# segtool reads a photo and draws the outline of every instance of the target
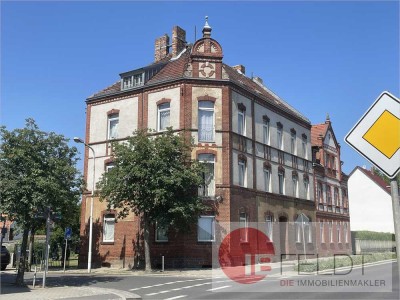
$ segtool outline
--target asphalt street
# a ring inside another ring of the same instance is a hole
[[[386,263],[360,268],[347,269],[338,270],[336,275],[329,273],[314,275],[297,274],[293,272],[291,276],[282,275],[278,272],[273,272],[260,281],[241,284],[224,276],[211,277],[207,276],[200,277],[170,276],[166,273],[165,275],[118,275],[98,274],[94,275],[82,274],[49,274],[47,281],[49,286],[85,286],[109,288],[130,292],[140,295],[144,299],[166,299],[170,300],[183,299],[303,299],[400,299],[399,290],[399,280],[396,270],[396,263]],[[2,273],[2,281],[12,280],[15,275],[11,273]],[[352,280],[361,286],[343,286],[343,282],[348,282]],[[28,274],[25,279],[31,284],[32,274]],[[41,283],[39,278],[37,284]]]

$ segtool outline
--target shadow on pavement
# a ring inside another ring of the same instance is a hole
[[[118,276],[112,276],[102,275],[100,276],[84,274],[80,275],[49,274],[48,274],[46,278],[46,287],[61,287],[66,286],[75,287],[89,286],[93,284],[100,283],[106,284],[110,282],[116,282],[121,280],[122,278]],[[32,273],[26,273],[25,280],[26,286],[15,286],[16,273],[11,273],[1,272],[0,279],[0,295],[6,294],[17,293],[30,292],[32,288],[33,281],[33,277]],[[43,282],[42,273],[37,275],[35,286],[38,288],[42,287]]]

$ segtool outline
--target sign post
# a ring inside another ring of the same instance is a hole
[[[70,227],[67,227],[65,230],[65,243],[64,258],[63,267],[63,271],[65,274],[66,262],[67,250],[68,244],[68,240],[70,240],[71,239],[72,231]]]
[[[388,177],[391,179],[391,190],[393,213],[395,234],[396,246],[398,274],[400,279],[400,210],[398,185],[395,177],[400,170],[400,100],[388,92],[383,92],[347,135],[344,139],[349,145],[372,163]]]

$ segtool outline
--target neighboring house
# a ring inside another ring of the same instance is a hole
[[[302,253],[304,246],[299,234],[290,230],[288,224],[297,220],[299,216],[306,216],[309,221],[315,222],[314,186],[311,145],[311,124],[309,120],[264,86],[260,78],[250,78],[245,75],[245,67],[241,65],[231,67],[223,63],[223,51],[221,45],[211,37],[211,28],[206,21],[203,31],[203,37],[193,44],[186,44],[186,32],[177,26],[173,28],[171,45],[167,34],[155,40],[155,63],[120,74],[121,80],[87,99],[86,143],[96,150],[96,173],[93,179],[93,159],[91,151],[85,150],[84,174],[88,187],[112,166],[110,140],[123,141],[138,128],[150,128],[162,133],[169,125],[176,131],[185,131],[193,137],[195,145],[191,158],[201,160],[207,167],[204,183],[199,189],[199,195],[212,204],[212,211],[199,217],[193,217],[193,233],[175,235],[173,231],[167,236],[161,228],[154,228],[151,235],[151,253],[154,266],[159,264],[163,255],[167,266],[210,266],[217,225],[226,222],[237,222],[240,227],[248,227],[250,222],[261,222],[264,232],[274,240],[277,253]],[[96,197],[94,207],[94,247],[93,262],[95,266],[100,264],[123,267],[138,266],[143,259],[140,218],[132,214],[125,219],[115,220],[116,212],[107,210],[106,203],[100,203]],[[85,266],[87,261],[87,238],[91,191],[87,191],[82,200],[80,265]],[[311,253],[315,253],[313,233],[309,231],[306,248]],[[276,222],[280,225],[272,226]]]
[[[351,198],[350,206],[351,226],[351,231],[360,231],[364,230],[380,232],[387,232],[394,233],[394,228],[392,204],[390,186],[380,177],[376,175],[371,171],[361,167],[357,167],[350,173],[348,182],[349,190],[349,195]]]
[[[311,131],[311,138],[313,150],[314,187],[315,194],[314,194],[316,213],[316,230],[318,254],[322,256],[326,256],[343,253],[351,253],[351,247],[349,207],[348,187],[347,186],[348,176],[341,171],[342,162],[340,156],[340,146],[335,136],[329,116],[327,116],[325,123],[313,125]]]

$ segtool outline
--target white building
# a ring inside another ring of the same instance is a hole
[[[359,231],[364,230],[380,232],[387,232],[394,233],[394,227],[392,205],[390,187],[386,184],[384,180],[370,171],[360,167],[356,167],[350,174],[348,182],[348,189],[349,197],[351,200],[349,203],[351,227],[351,231]]]

